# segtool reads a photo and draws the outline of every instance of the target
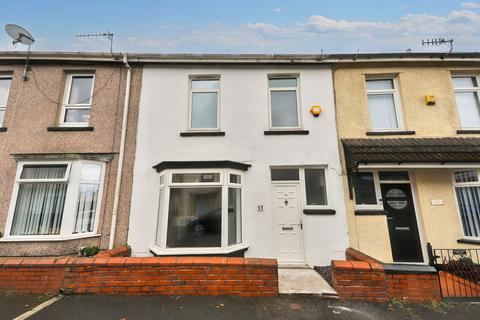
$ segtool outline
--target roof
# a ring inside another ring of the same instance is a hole
[[[386,163],[391,162],[395,163],[416,162],[437,162],[441,163],[450,162],[480,162],[480,138],[413,138],[391,139],[342,139],[348,168],[354,168],[363,163]]]
[[[234,169],[238,170],[247,171],[250,166],[252,165],[244,163],[225,160],[216,160],[212,161],[163,161],[152,167],[158,172],[168,169],[217,169],[221,168]]]
[[[349,54],[190,54],[174,53],[170,54],[158,53],[126,53],[129,63],[232,63],[239,64],[246,63],[250,64],[254,63],[277,64],[312,64],[378,62],[416,62],[425,61],[464,62],[469,61],[480,62],[480,52],[457,52],[449,54],[438,52],[402,52],[398,53],[371,53]],[[122,62],[123,53],[91,52],[48,52],[32,51],[29,58],[33,61],[48,61],[52,62],[69,61],[119,62]],[[0,61],[24,61],[26,57],[26,51],[0,51]]]

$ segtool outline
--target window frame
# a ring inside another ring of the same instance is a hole
[[[10,81],[10,85],[7,92],[5,102],[6,102],[5,105],[0,105],[0,111],[3,111],[4,113],[4,117],[2,121],[0,123],[0,128],[4,127],[4,123],[6,111],[7,106],[10,93],[11,87],[13,80],[13,75],[0,74],[0,80],[5,79],[9,79]]]
[[[458,198],[456,194],[456,188],[467,187],[480,187],[480,169],[472,168],[457,168],[459,169],[454,169],[450,172],[453,195],[454,196],[457,214],[459,220],[459,224],[461,232],[463,239],[470,240],[480,240],[480,235],[479,237],[467,236],[465,233],[461,215],[459,203]],[[474,182],[456,182],[455,177],[455,173],[460,171],[476,171],[478,179],[478,181]]]
[[[369,113],[370,129],[373,132],[380,132],[399,131],[403,131],[404,127],[403,110],[399,93],[399,84],[398,75],[366,75],[364,81],[366,96],[368,115]],[[386,94],[392,94],[393,98],[395,113],[397,120],[397,128],[374,128],[372,124],[372,117],[370,113],[369,103],[368,99],[370,95],[384,95]],[[377,80],[391,80],[393,85],[393,89],[389,89],[369,90],[367,86],[367,81],[374,81]]]
[[[328,170],[328,165],[317,165],[313,166],[270,166],[269,170],[270,178],[270,183],[273,185],[297,185],[299,188],[299,203],[301,203],[302,209],[316,209],[320,210],[332,208],[330,201],[329,185]],[[325,189],[326,205],[307,205],[306,190],[305,169],[322,169],[324,173],[325,183]],[[272,180],[271,173],[271,169],[297,169],[299,172],[299,180]]]
[[[166,255],[191,254],[225,254],[249,247],[246,242],[245,217],[244,175],[242,171],[233,169],[223,169],[213,168],[211,169],[168,169],[161,173],[158,180],[159,184],[159,191],[158,198],[160,202],[160,195],[163,191],[163,203],[158,203],[157,219],[154,244],[149,249],[157,254]],[[211,188],[220,186],[222,194],[221,202],[222,206],[221,233],[221,247],[191,247],[167,248],[168,227],[170,194],[171,188]],[[233,245],[228,245],[228,188],[241,189],[241,242]],[[220,173],[220,182],[176,183],[172,183],[172,175],[179,173]],[[231,183],[229,179],[230,174],[240,175],[241,179],[241,183]],[[160,183],[162,175],[164,183]]]
[[[380,199],[382,199],[381,188],[382,183],[386,184],[390,183],[411,184],[412,180],[411,171],[403,169],[394,170],[390,169],[386,170],[382,169],[374,169],[376,170],[368,169],[363,169],[358,171],[361,173],[372,173],[377,204],[373,205],[373,204],[367,205],[369,204],[357,204],[355,197],[355,186],[353,185],[354,190],[353,191],[354,197],[353,201],[356,209],[361,210],[384,210],[383,203]],[[407,172],[410,179],[406,180],[381,180],[379,176],[379,172],[396,172],[394,171]],[[413,185],[412,187],[412,193],[413,191]]]
[[[11,197],[8,213],[4,237],[0,238],[0,242],[17,241],[62,241],[72,239],[85,238],[99,236],[98,231],[99,217],[101,213],[102,201],[105,179],[105,171],[106,164],[100,161],[84,160],[65,161],[61,160],[55,161],[29,161],[20,161],[17,166],[14,185]],[[23,183],[44,183],[46,182],[56,183],[61,182],[67,184],[64,208],[62,214],[62,220],[60,228],[60,234],[56,235],[11,235],[14,215],[18,197],[19,186]],[[83,163],[89,163],[101,165],[100,181],[98,193],[98,198],[95,217],[94,227],[92,232],[74,233],[76,209],[79,195],[81,169]],[[61,179],[21,179],[20,177],[24,167],[30,165],[40,166],[49,165],[67,165],[65,176]]]
[[[478,104],[478,107],[480,107],[480,83],[479,85],[480,77],[476,74],[451,74],[451,80],[454,93],[454,98],[455,102],[456,110],[460,124],[461,129],[465,129],[469,130],[476,129],[480,129],[480,123],[478,126],[474,127],[464,127],[462,123],[462,119],[461,119],[457,101],[456,98],[456,94],[459,93],[476,93],[477,100]],[[477,86],[475,87],[458,87],[460,88],[455,87],[455,85],[453,79],[456,78],[475,78]],[[477,110],[478,112],[480,116],[480,109]]]
[[[66,80],[66,84],[63,96],[61,109],[59,122],[59,126],[64,127],[89,127],[91,120],[91,114],[93,102],[93,97],[95,82],[95,72],[86,72],[76,73],[72,72],[67,74]],[[92,84],[90,96],[90,104],[79,104],[71,105],[67,102],[69,102],[73,80],[74,77],[92,77]],[[87,122],[65,122],[65,117],[67,110],[71,109],[78,110],[90,110],[90,120]]]
[[[268,116],[269,130],[285,131],[286,130],[299,130],[303,128],[303,122],[301,116],[301,108],[300,89],[300,74],[268,74],[267,77],[268,99],[268,104],[269,112]],[[297,126],[281,127],[274,127],[272,124],[273,120],[272,107],[272,91],[295,91],[296,97],[297,119]],[[271,88],[269,82],[270,79],[296,79],[297,87],[279,87]]]
[[[200,132],[219,131],[221,130],[221,126],[220,122],[221,118],[221,103],[221,83],[222,83],[220,75],[189,75],[189,96],[188,119],[188,125],[187,127],[189,132]],[[193,99],[193,93],[217,93],[217,127],[213,128],[193,128],[192,125]],[[219,83],[218,89],[193,89],[192,82],[195,81],[202,81],[202,80],[206,81],[211,80],[217,80]]]

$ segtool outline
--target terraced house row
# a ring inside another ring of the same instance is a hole
[[[32,53],[26,81],[22,76],[25,61],[22,52],[2,52],[0,62],[0,256],[63,256],[75,254],[85,246],[106,249],[128,244],[134,256],[233,256],[277,259],[281,266],[323,266],[344,257],[348,246],[384,263],[413,263],[426,266],[431,260],[431,248],[478,248],[480,244],[480,111],[479,92],[480,54],[474,53],[433,54],[427,53],[310,55],[206,55],[156,54]]]

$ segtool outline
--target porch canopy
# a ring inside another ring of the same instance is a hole
[[[351,194],[351,180],[352,172],[356,171],[360,168],[407,168],[472,167],[480,167],[480,138],[398,138],[394,139],[386,138],[369,139],[361,138],[359,139],[342,139],[348,176],[349,188]]]

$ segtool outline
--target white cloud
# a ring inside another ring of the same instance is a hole
[[[280,13],[284,11],[284,9],[282,8],[276,8],[272,10],[275,11],[273,12]]]
[[[465,9],[471,9],[469,10],[476,9],[480,8],[480,3],[474,2],[465,2],[461,4],[461,7]]]

